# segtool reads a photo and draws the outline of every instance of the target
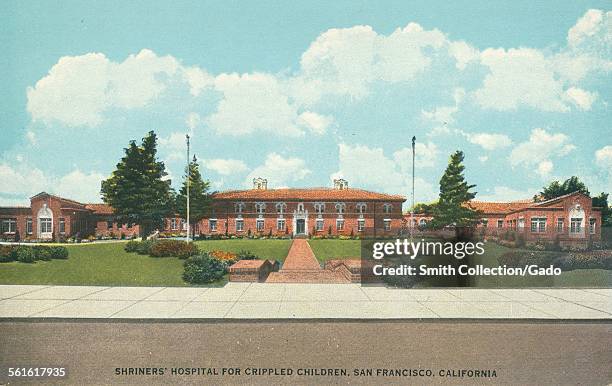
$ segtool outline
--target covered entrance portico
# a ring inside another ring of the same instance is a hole
[[[308,236],[308,211],[304,209],[304,203],[299,203],[293,213],[293,236]]]

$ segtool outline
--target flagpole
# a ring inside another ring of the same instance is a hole
[[[186,195],[187,193],[186,202],[186,212],[187,230],[186,241],[189,242],[190,240],[190,138],[188,134],[186,134],[187,154],[187,176]]]
[[[413,136],[412,141],[412,192],[411,196],[412,198],[410,218],[410,237],[411,243],[413,238],[414,217],[415,195],[415,143],[417,137]]]

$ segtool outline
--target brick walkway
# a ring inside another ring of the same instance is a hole
[[[350,281],[343,275],[339,272],[331,271],[322,269],[311,248],[306,239],[294,239],[287,256],[279,272],[271,272],[265,283],[349,283]]]

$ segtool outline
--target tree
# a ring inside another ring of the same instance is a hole
[[[465,168],[463,164],[464,154],[460,151],[456,151],[450,158],[448,165],[443,175],[440,180],[440,188],[439,199],[436,205],[432,207],[433,219],[428,225],[436,230],[450,225],[454,225],[458,236],[461,228],[472,227],[480,221],[480,213],[464,204],[475,198],[476,192],[469,191],[476,185],[468,185],[463,174]]]
[[[608,201],[609,194],[602,192],[597,196],[592,198],[592,205],[595,207],[600,207],[601,209],[602,222],[602,226],[607,227],[612,226],[612,209],[609,204]]]
[[[549,200],[567,194],[575,192],[580,192],[585,194],[590,196],[590,194],[585,184],[580,181],[578,177],[572,176],[561,183],[558,181],[552,181],[549,185],[544,187],[543,189],[538,195],[534,196],[534,201],[539,202]]]
[[[157,138],[154,132],[150,131],[143,139],[140,147],[134,140],[130,141],[129,146],[124,149],[125,155],[116,166],[116,169],[109,178],[103,181],[101,187],[101,194],[104,202],[112,207],[118,223],[130,226],[135,224],[139,225],[140,235],[145,238],[153,229],[161,227],[164,219],[172,210],[172,192],[169,179],[164,179],[167,175],[164,163],[157,160],[156,150]]]
[[[205,218],[211,209],[212,196],[209,192],[210,182],[203,180],[199,170],[199,166],[195,154],[189,165],[189,175],[186,167],[182,186],[176,197],[176,212],[183,218],[187,219],[187,182],[188,174],[190,178],[189,196],[190,200],[189,206],[190,212],[189,221],[192,234],[196,223]]]

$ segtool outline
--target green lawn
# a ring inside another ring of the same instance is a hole
[[[328,239],[312,239],[308,241],[315,255],[320,262],[324,262],[331,259],[354,258],[359,259],[361,255],[360,250],[361,244],[361,240],[350,240]]]
[[[277,239],[259,240],[253,239],[229,239],[227,240],[204,240],[195,242],[200,249],[206,251],[217,250],[221,250],[234,253],[240,252],[242,250],[246,250],[251,252],[263,259],[273,259],[281,262],[285,259],[291,244],[292,240],[288,239],[279,240]]]
[[[132,253],[126,253],[123,249],[124,243],[96,243],[89,245],[74,245],[68,246],[69,256],[68,260],[38,261],[32,264],[18,262],[0,263],[0,284],[42,284],[65,285],[99,285],[132,286],[183,286],[187,285],[181,278],[183,270],[183,262],[177,258],[153,258]]]
[[[124,243],[96,243],[84,245],[68,245],[69,260],[38,261],[32,265],[18,262],[0,263],[0,284],[100,285],[127,286],[188,286],[182,279],[183,261],[176,258],[153,258],[123,251]],[[472,286],[484,288],[507,287],[511,288],[532,287],[609,287],[612,282],[612,270],[576,270],[562,273],[560,277],[478,277],[472,281]],[[254,240],[236,239],[196,241],[201,250],[222,250],[232,252],[247,250],[263,258],[283,261],[291,245],[291,240]],[[349,258],[359,258],[361,245],[359,240],[316,239],[308,241],[319,261],[323,262],[330,259]],[[500,246],[494,243],[487,243],[486,248],[487,253],[474,262],[489,266],[496,266],[500,255],[513,249]],[[455,278],[434,278],[435,284],[429,280],[419,283],[419,286],[446,285],[455,286]],[[441,258],[429,255],[424,262],[430,266],[448,263],[452,257]],[[226,284],[227,278],[211,285],[217,286]]]

